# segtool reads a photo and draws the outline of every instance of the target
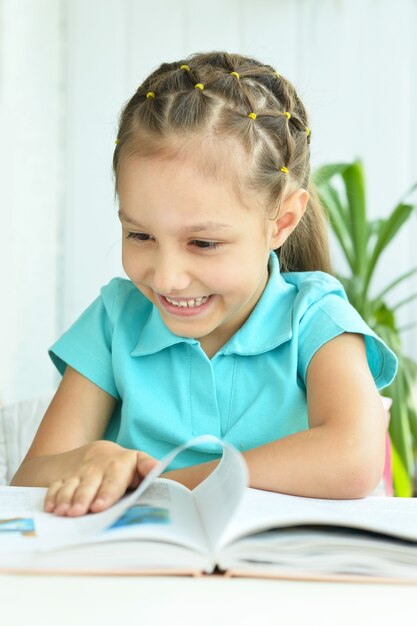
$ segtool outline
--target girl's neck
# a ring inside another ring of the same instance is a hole
[[[209,359],[213,358],[213,357],[222,347],[226,342],[218,340],[217,338],[209,336],[199,339],[201,348],[205,353]]]

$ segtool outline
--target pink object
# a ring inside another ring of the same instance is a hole
[[[385,460],[385,464],[384,468],[383,479],[385,486],[386,496],[393,496],[392,464],[391,443],[388,430],[390,418],[390,408],[392,403],[392,399],[382,396],[382,400],[385,412],[386,418],[387,428],[386,437]]]

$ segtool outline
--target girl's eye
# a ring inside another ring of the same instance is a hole
[[[222,244],[218,242],[205,241],[201,240],[192,240],[191,244],[200,249],[207,250],[214,250]],[[140,242],[147,242],[151,240],[151,236],[145,233],[135,232],[127,232],[126,239],[134,240]]]
[[[127,239],[131,239],[141,241],[147,241],[151,238],[150,237],[149,235],[145,233],[129,232],[128,233],[126,236]]]
[[[204,241],[198,240],[193,240],[192,242],[197,248],[212,250],[222,245],[218,242]]]

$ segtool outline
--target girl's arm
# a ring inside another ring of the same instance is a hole
[[[368,366],[363,336],[344,333],[325,344],[313,357],[307,372],[307,392],[309,429],[252,449],[242,453],[249,467],[250,487],[300,496],[323,498],[361,498],[370,493],[377,485],[383,473],[385,453],[385,418],[382,403]],[[166,473],[165,477],[177,480],[192,488],[204,479],[218,463],[218,461]]]
[[[107,508],[123,495],[128,487],[137,485],[142,477],[152,468],[156,461],[144,453],[126,449],[112,442],[101,440],[116,405],[115,399],[71,367],[67,367],[60,385],[40,425],[30,449],[11,482],[12,486],[41,486],[49,488],[45,503],[46,510],[57,514],[80,515],[90,510],[95,512]]]

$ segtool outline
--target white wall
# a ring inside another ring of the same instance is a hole
[[[4,402],[43,392],[52,384],[52,373],[44,351],[58,330],[57,309],[57,292],[62,290],[60,283],[60,258],[65,252],[58,234],[64,213],[65,199],[65,153],[63,139],[66,123],[65,74],[66,54],[64,34],[66,26],[62,23],[64,2],[45,0],[37,2],[2,0],[0,4],[0,266],[1,275],[0,340],[0,401]]]
[[[416,56],[417,3],[411,0],[349,0],[239,0],[155,0],[151,3],[139,0],[0,0],[0,232],[2,303],[0,310],[0,403],[44,394],[58,382],[46,350],[97,294],[100,286],[122,271],[120,260],[120,237],[113,196],[111,164],[119,110],[145,76],[163,61],[171,61],[196,51],[221,49],[253,55],[292,79],[311,114],[313,167],[329,161],[347,161],[361,156],[366,168],[370,215],[384,217],[407,188],[417,179],[417,101]],[[417,263],[415,249],[417,219],[413,220],[383,260],[376,287]],[[417,332],[403,333],[406,350],[417,358]],[[417,319],[417,301],[401,312],[403,324]],[[416,280],[395,293],[398,300],[417,288]]]

